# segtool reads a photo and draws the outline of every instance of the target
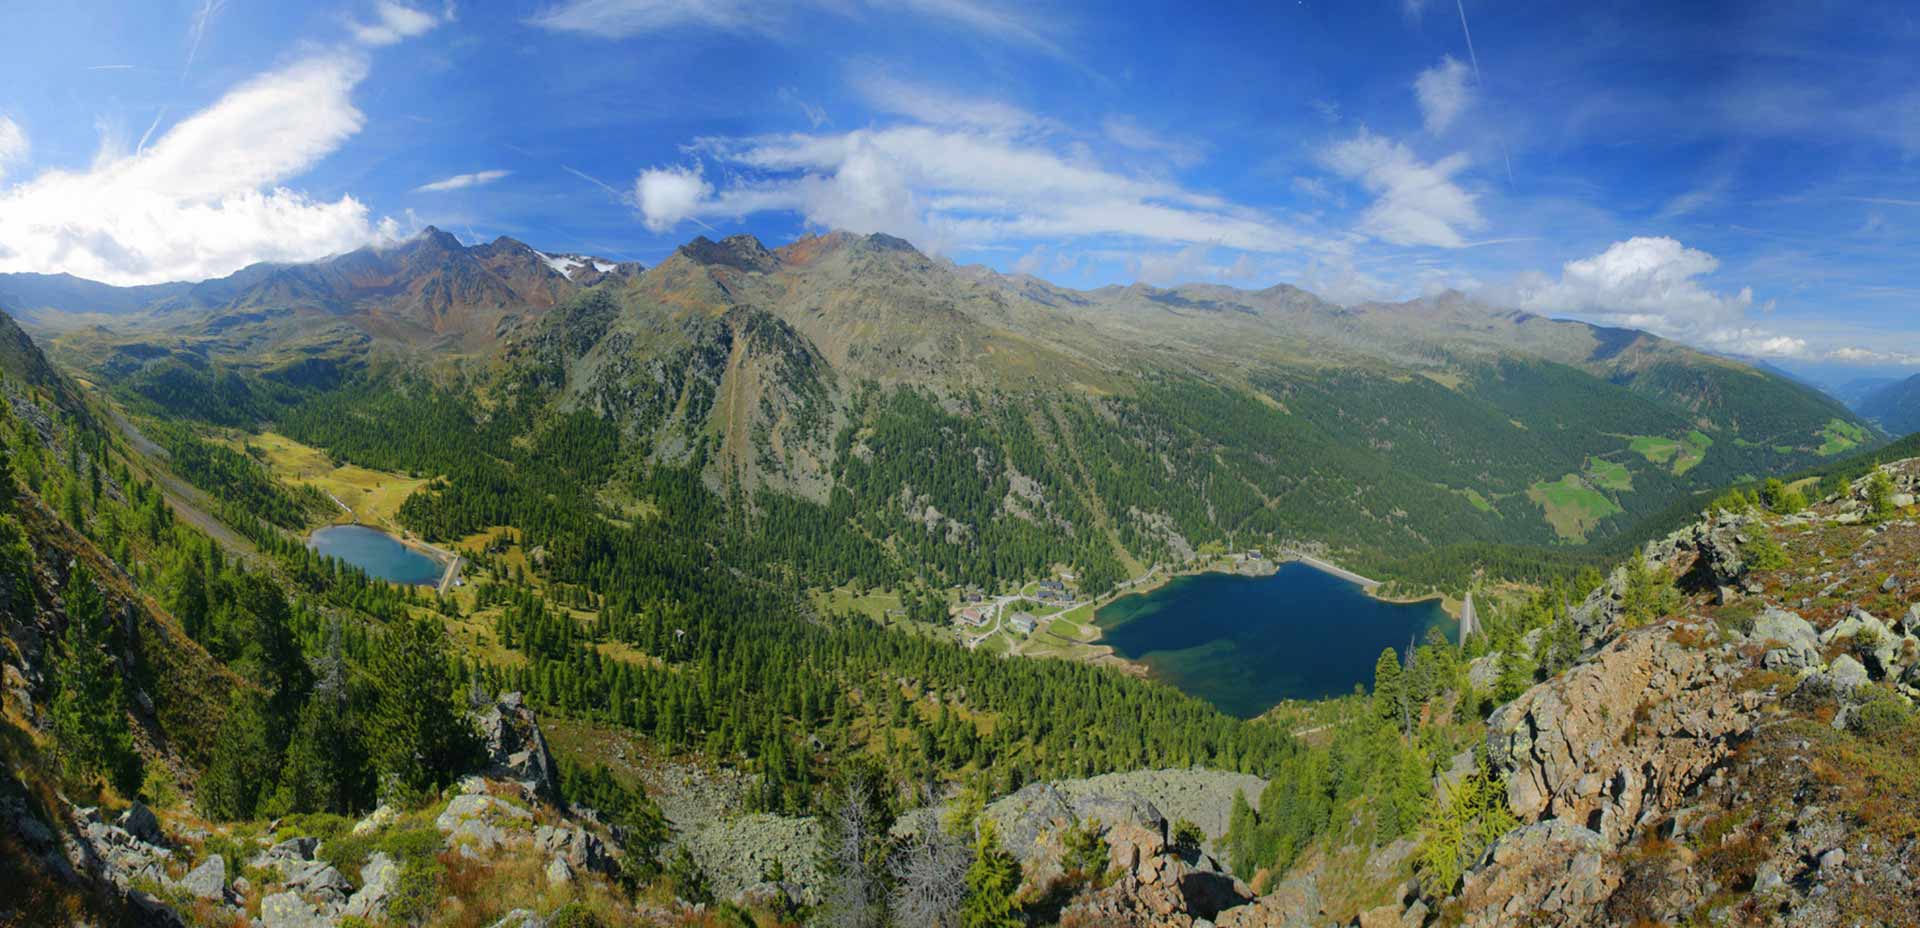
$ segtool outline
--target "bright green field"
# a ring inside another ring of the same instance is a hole
[[[1613,501],[1590,486],[1577,474],[1567,474],[1560,481],[1535,483],[1528,491],[1528,497],[1543,508],[1547,520],[1562,539],[1573,541],[1584,541],[1588,532],[1602,520],[1622,511]]]
[[[1633,490],[1631,473],[1626,465],[1593,456],[1588,462],[1587,474],[1595,486],[1604,489],[1626,492]]]
[[[1629,436],[1629,448],[1652,464],[1667,465],[1676,476],[1683,475],[1704,460],[1708,449],[1713,443],[1712,438],[1697,430],[1692,430],[1682,440],[1659,436]]]
[[[1867,436],[1866,431],[1859,426],[1839,419],[1833,419],[1817,434],[1823,441],[1817,452],[1820,456],[1831,456],[1851,450],[1866,440]]]

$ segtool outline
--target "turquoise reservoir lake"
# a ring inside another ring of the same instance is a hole
[[[372,576],[407,585],[435,585],[444,573],[444,565],[421,551],[409,547],[385,532],[361,524],[328,526],[315,531],[309,538],[309,547],[322,554],[337,558],[362,569]]]
[[[1150,592],[1124,596],[1098,609],[1094,620],[1118,655],[1144,663],[1157,677],[1236,716],[1251,719],[1285,699],[1319,698],[1351,692],[1356,683],[1371,685],[1374,665],[1383,647],[1404,650],[1410,639],[1421,640],[1430,627],[1452,628],[1452,621],[1436,599],[1414,603],[1389,603],[1370,597],[1360,585],[1298,562],[1288,562],[1265,578],[1218,573],[1181,576]]]

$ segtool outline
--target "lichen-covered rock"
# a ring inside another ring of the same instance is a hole
[[[1865,666],[1851,656],[1843,654],[1833,660],[1826,671],[1821,675],[1836,694],[1850,694],[1871,683],[1871,678]]]
[[[530,832],[531,812],[511,802],[487,794],[464,794],[455,797],[435,820],[435,827],[446,835],[449,847],[458,847],[470,853],[490,851],[505,843],[515,830],[524,829]]]
[[[1327,923],[1323,902],[1318,889],[1318,880],[1309,875],[1299,874],[1284,880],[1265,895],[1248,904],[1226,910],[1215,920],[1219,928],[1319,928]]]
[[[542,733],[531,710],[526,707],[519,693],[507,693],[475,718],[487,751],[489,764],[484,773],[487,779],[517,782],[531,795],[550,797],[556,795],[557,775]]]
[[[312,860],[318,845],[318,839],[311,837],[296,837],[272,845],[251,860],[249,866],[260,869],[277,869],[284,873],[293,865]]]
[[[178,887],[200,898],[224,902],[226,891],[226,866],[224,858],[218,854],[213,854],[176,883]]]
[[[353,893],[342,910],[343,915],[372,919],[384,914],[387,902],[391,897],[399,878],[400,870],[398,863],[385,852],[375,851],[361,868],[361,888]]]
[[[167,863],[173,858],[170,850],[149,843],[120,826],[106,823],[95,808],[79,808],[72,811],[73,828],[66,845],[66,856],[76,869],[106,880],[124,893],[137,882],[165,883]]]
[[[1665,628],[1648,628],[1622,635],[1562,676],[1538,685],[1496,711],[1489,721],[1488,754],[1493,770],[1506,780],[1508,807],[1525,824],[1551,817],[1585,825],[1617,845],[1647,813],[1678,807],[1681,796],[1730,751],[1735,740],[1755,727],[1761,696],[1729,686],[1715,672],[1720,652],[1681,646]]]
[[[534,831],[534,844],[546,855],[563,861],[576,871],[615,872],[615,864],[604,843],[599,837],[579,827],[569,826],[556,827],[540,825]]]
[[[1817,665],[1820,659],[1818,636],[1813,626],[1797,614],[1768,605],[1755,619],[1750,637],[1754,640],[1770,646],[1763,658],[1763,667],[1794,671]]]
[[[1078,899],[1062,912],[1062,926],[1139,926],[1143,928],[1184,928],[1210,924],[1221,913],[1243,905],[1253,898],[1250,890],[1240,881],[1224,873],[1211,858],[1188,859],[1169,847],[1157,829],[1132,822],[1114,827],[1106,835],[1114,865],[1123,871],[1120,878],[1105,888]]]
[[[336,920],[294,892],[288,891],[270,895],[263,899],[260,906],[260,922],[263,928],[330,928]]]
[[[1592,925],[1606,922],[1599,909],[1622,880],[1610,843],[1597,833],[1566,820],[1556,819],[1536,823],[1509,833],[1493,846],[1487,864],[1469,873],[1460,893],[1464,926],[1542,925]]]

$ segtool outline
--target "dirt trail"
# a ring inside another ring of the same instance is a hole
[[[261,551],[252,541],[237,533],[211,514],[212,507],[206,494],[173,474],[165,465],[168,455],[165,449],[145,436],[117,407],[107,405],[110,417],[132,447],[146,458],[146,468],[177,516],[211,537],[224,548],[248,559],[261,557]]]

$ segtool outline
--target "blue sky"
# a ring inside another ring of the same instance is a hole
[[[543,249],[655,262],[691,236],[751,232],[774,245],[828,227],[901,234],[930,252],[1077,286],[1205,280],[1250,287],[1292,282],[1341,301],[1406,297],[1446,286],[1538,312],[1639,326],[1717,350],[1762,356],[1811,371],[1920,368],[1920,54],[1920,9],[1911,4],[1576,4],[1386,0],[1376,3],[1075,4],[989,0],[818,0],[782,5],[731,0],[440,0],[49,2],[12,3],[0,41],[0,271],[64,271],[120,284],[216,276],[257,260],[301,260],[407,236],[431,222],[472,241],[506,233]]]

